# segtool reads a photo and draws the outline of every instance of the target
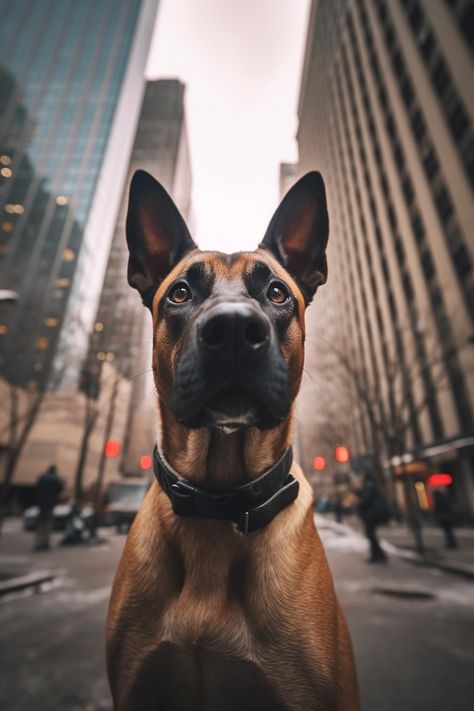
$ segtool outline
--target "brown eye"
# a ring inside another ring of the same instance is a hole
[[[173,287],[168,297],[171,302],[178,304],[184,303],[192,298],[191,292],[188,286],[184,283],[179,283]]]
[[[289,297],[289,294],[287,289],[283,284],[278,282],[274,282],[269,286],[267,293],[267,298],[271,301],[276,304],[282,304],[286,302]]]

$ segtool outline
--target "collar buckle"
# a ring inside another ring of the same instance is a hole
[[[182,480],[178,480],[171,485],[170,490],[170,497],[173,511],[176,515],[183,516],[190,516],[194,515],[194,501],[195,487]]]
[[[174,513],[181,516],[194,516],[203,518],[212,517],[220,518],[220,512],[224,518],[227,514],[226,507],[233,497],[228,493],[209,492],[183,480],[179,479],[171,485],[170,493],[170,497]]]

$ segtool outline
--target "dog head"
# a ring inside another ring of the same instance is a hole
[[[255,252],[229,254],[201,251],[196,247],[178,210],[164,188],[146,172],[138,171],[132,179],[126,229],[129,251],[128,280],[152,311],[154,330],[153,370],[159,397],[166,408],[185,426],[190,428],[207,427],[229,431],[244,427],[273,428],[287,418],[299,387],[303,369],[304,311],[319,285],[325,282],[327,274],[325,252],[328,236],[328,218],[323,180],[319,173],[309,172],[289,191],[274,214],[263,240]]]

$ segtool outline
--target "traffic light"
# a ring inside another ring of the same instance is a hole
[[[336,447],[335,452],[335,458],[338,463],[345,463],[349,462],[350,456],[348,447],[343,445],[341,445]]]
[[[322,456],[318,455],[313,458],[313,468],[317,471],[323,471],[326,467],[326,460],[324,456]]]
[[[140,464],[140,468],[144,471],[148,470],[152,468],[152,457],[149,455],[142,455],[140,458],[139,462]]]
[[[108,439],[106,443],[105,448],[105,457],[110,458],[118,457],[121,451],[121,443],[115,440]]]
[[[427,484],[429,487],[442,486],[447,486],[451,485],[453,481],[453,477],[448,473],[436,473],[429,476],[427,480]]]

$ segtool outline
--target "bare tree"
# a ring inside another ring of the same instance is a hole
[[[404,485],[410,523],[413,530],[416,546],[421,554],[424,550],[419,512],[416,502],[412,479],[404,468],[406,453],[414,447],[415,439],[413,433],[421,415],[439,394],[450,387],[448,373],[451,362],[457,358],[465,348],[472,346],[472,335],[460,337],[448,348],[426,338],[423,342],[423,354],[421,358],[416,339],[412,350],[406,347],[407,338],[400,332],[396,341],[404,352],[393,352],[384,358],[384,369],[377,370],[376,365],[355,360],[346,353],[326,344],[338,366],[333,373],[349,395],[351,407],[359,410],[369,429],[375,465],[375,474],[379,485],[395,504],[394,488],[395,472],[393,461],[398,458],[401,464],[396,470]],[[390,478],[388,483],[383,476],[382,460],[390,461]],[[385,343],[385,355],[390,352]]]
[[[0,506],[0,532],[5,514],[13,479],[17,465],[42,404],[46,390],[45,386],[39,384],[35,387],[31,387],[22,392],[23,397],[21,397],[18,387],[12,383],[8,383],[10,401],[8,431],[8,446],[3,476]]]
[[[89,449],[89,444],[90,438],[94,431],[97,421],[99,413],[99,398],[101,390],[101,380],[103,363],[103,359],[99,360],[93,357],[92,349],[89,349],[81,374],[81,379],[80,388],[85,396],[84,409],[84,416],[82,436],[74,479],[74,508],[78,511],[83,499],[83,478],[85,466]]]

